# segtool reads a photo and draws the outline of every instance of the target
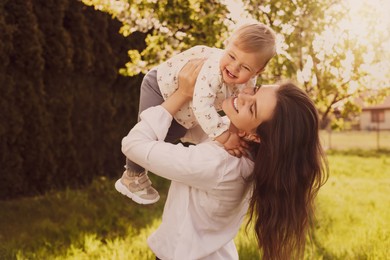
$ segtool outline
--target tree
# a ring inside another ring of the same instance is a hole
[[[372,77],[369,68],[376,66],[385,66],[382,62],[384,52],[382,44],[385,42],[389,43],[389,35],[383,34],[379,37],[373,29],[368,37],[372,39],[369,44],[359,39],[359,34],[353,34],[349,28],[344,26],[342,22],[348,18],[348,8],[344,7],[342,1],[338,0],[329,1],[307,0],[281,1],[271,0],[244,0],[246,10],[250,15],[274,28],[284,41],[279,54],[271,64],[270,74],[269,78],[290,78],[295,79],[301,83],[308,94],[313,98],[322,117],[322,127],[328,126],[336,109],[345,116],[358,110],[358,108],[354,103],[355,98],[378,86],[378,80]],[[383,96],[388,90],[390,82],[385,80],[381,82],[382,88],[375,92],[376,96]],[[375,17],[374,10],[365,9],[367,13],[364,17]],[[371,26],[378,24],[371,19]]]
[[[227,31],[226,16],[228,12],[226,6],[219,1],[214,1],[202,0],[198,1],[184,0],[169,0],[155,1],[139,0],[133,1],[119,0],[115,1],[99,0],[83,0],[84,4],[93,5],[96,9],[108,12],[122,22],[123,26],[120,32],[127,36],[136,32],[141,32],[146,33],[145,41],[146,45],[146,49],[137,49],[129,50],[130,62],[126,63],[126,68],[121,70],[123,74],[131,76],[141,73],[145,74],[150,68],[158,64],[177,53],[198,44],[221,47],[223,39]]]

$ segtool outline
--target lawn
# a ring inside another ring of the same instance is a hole
[[[162,196],[161,200],[154,205],[146,206],[137,205],[116,192],[113,187],[114,180],[99,177],[87,189],[52,192],[40,197],[20,199],[0,202],[0,259],[133,259],[138,260],[155,259],[146,244],[146,238],[159,224],[166,193],[169,183],[158,177],[151,176]],[[350,152],[337,152],[327,151],[331,172],[329,179],[319,194],[317,202],[317,219],[312,238],[308,240],[305,259],[389,259],[387,254],[390,246],[390,151],[364,151],[359,150]],[[253,233],[248,233],[242,228],[235,240],[241,259],[258,259],[259,255],[256,246]]]

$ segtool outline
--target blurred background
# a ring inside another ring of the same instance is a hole
[[[318,219],[315,223],[312,236],[308,240],[306,259],[389,259],[390,237],[390,166],[390,2],[386,0],[228,0],[213,1],[199,0],[82,0],[0,0],[0,208],[0,259],[154,259],[146,244],[146,238],[159,223],[165,196],[155,206],[139,206],[121,197],[113,188],[113,181],[122,175],[124,158],[120,150],[120,142],[137,120],[139,88],[143,76],[148,70],[175,54],[197,44],[222,48],[230,32],[238,25],[253,20],[265,23],[277,31],[278,52],[259,79],[258,84],[272,83],[285,79],[293,79],[313,98],[321,117],[321,139],[327,151],[332,174],[318,198]],[[242,230],[236,240],[241,259],[259,259],[253,235]],[[160,193],[166,193],[170,183],[152,175]]]

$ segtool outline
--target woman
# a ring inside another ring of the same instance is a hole
[[[223,103],[223,109],[231,124],[231,130],[251,141],[249,156],[236,157],[228,154],[217,141],[207,140],[195,146],[186,147],[163,142],[173,116],[182,105],[191,100],[195,80],[203,61],[194,61],[185,66],[179,76],[179,89],[160,106],[150,108],[141,114],[141,120],[122,141],[122,151],[130,159],[154,173],[172,181],[165,206],[161,225],[148,239],[148,244],[158,259],[239,259],[233,240],[249,208],[250,218],[253,222],[259,245],[263,252],[264,259],[296,259],[302,257],[305,243],[305,236],[313,214],[313,200],[318,190],[325,180],[324,162],[318,134],[318,116],[314,105],[303,91],[291,84],[263,86],[254,90],[247,89],[236,97],[226,99]],[[235,152],[238,156],[244,151],[238,147]]]

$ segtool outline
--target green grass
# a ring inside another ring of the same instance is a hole
[[[389,259],[390,237],[390,155],[389,151],[384,151],[375,155],[371,152],[364,153],[360,150],[353,153],[330,153],[329,158],[331,169],[331,175],[328,181],[319,194],[317,215],[318,219],[315,236],[315,242],[317,246],[317,252],[321,253],[324,259]]]
[[[0,202],[1,211],[0,216],[0,259],[139,259],[131,257],[139,255],[143,259],[151,259],[152,254],[145,243],[147,235],[158,225],[163,208],[163,202],[166,197],[168,183],[159,178],[154,181],[161,191],[161,201],[153,205],[143,206],[134,203],[130,200],[116,192],[114,188],[114,181],[103,178],[98,178],[89,187],[83,190],[68,190],[61,192],[53,192],[41,197],[20,199]]]
[[[20,199],[0,202],[0,259],[131,259],[140,260],[155,259],[152,253],[147,247],[146,238],[159,225],[168,186],[168,182],[152,177],[155,184],[163,197],[157,204],[148,206],[137,205],[116,192],[113,187],[113,180],[99,178],[88,188],[81,190],[68,190],[60,192],[53,192],[41,197]],[[306,259],[389,259],[388,252],[390,245],[390,152],[385,150],[381,152],[356,150],[345,152],[329,151],[329,159],[331,174],[328,181],[319,194],[317,204],[317,220],[312,241],[307,243]],[[246,234],[243,226],[235,240],[241,259],[258,259],[259,255],[253,233]]]

